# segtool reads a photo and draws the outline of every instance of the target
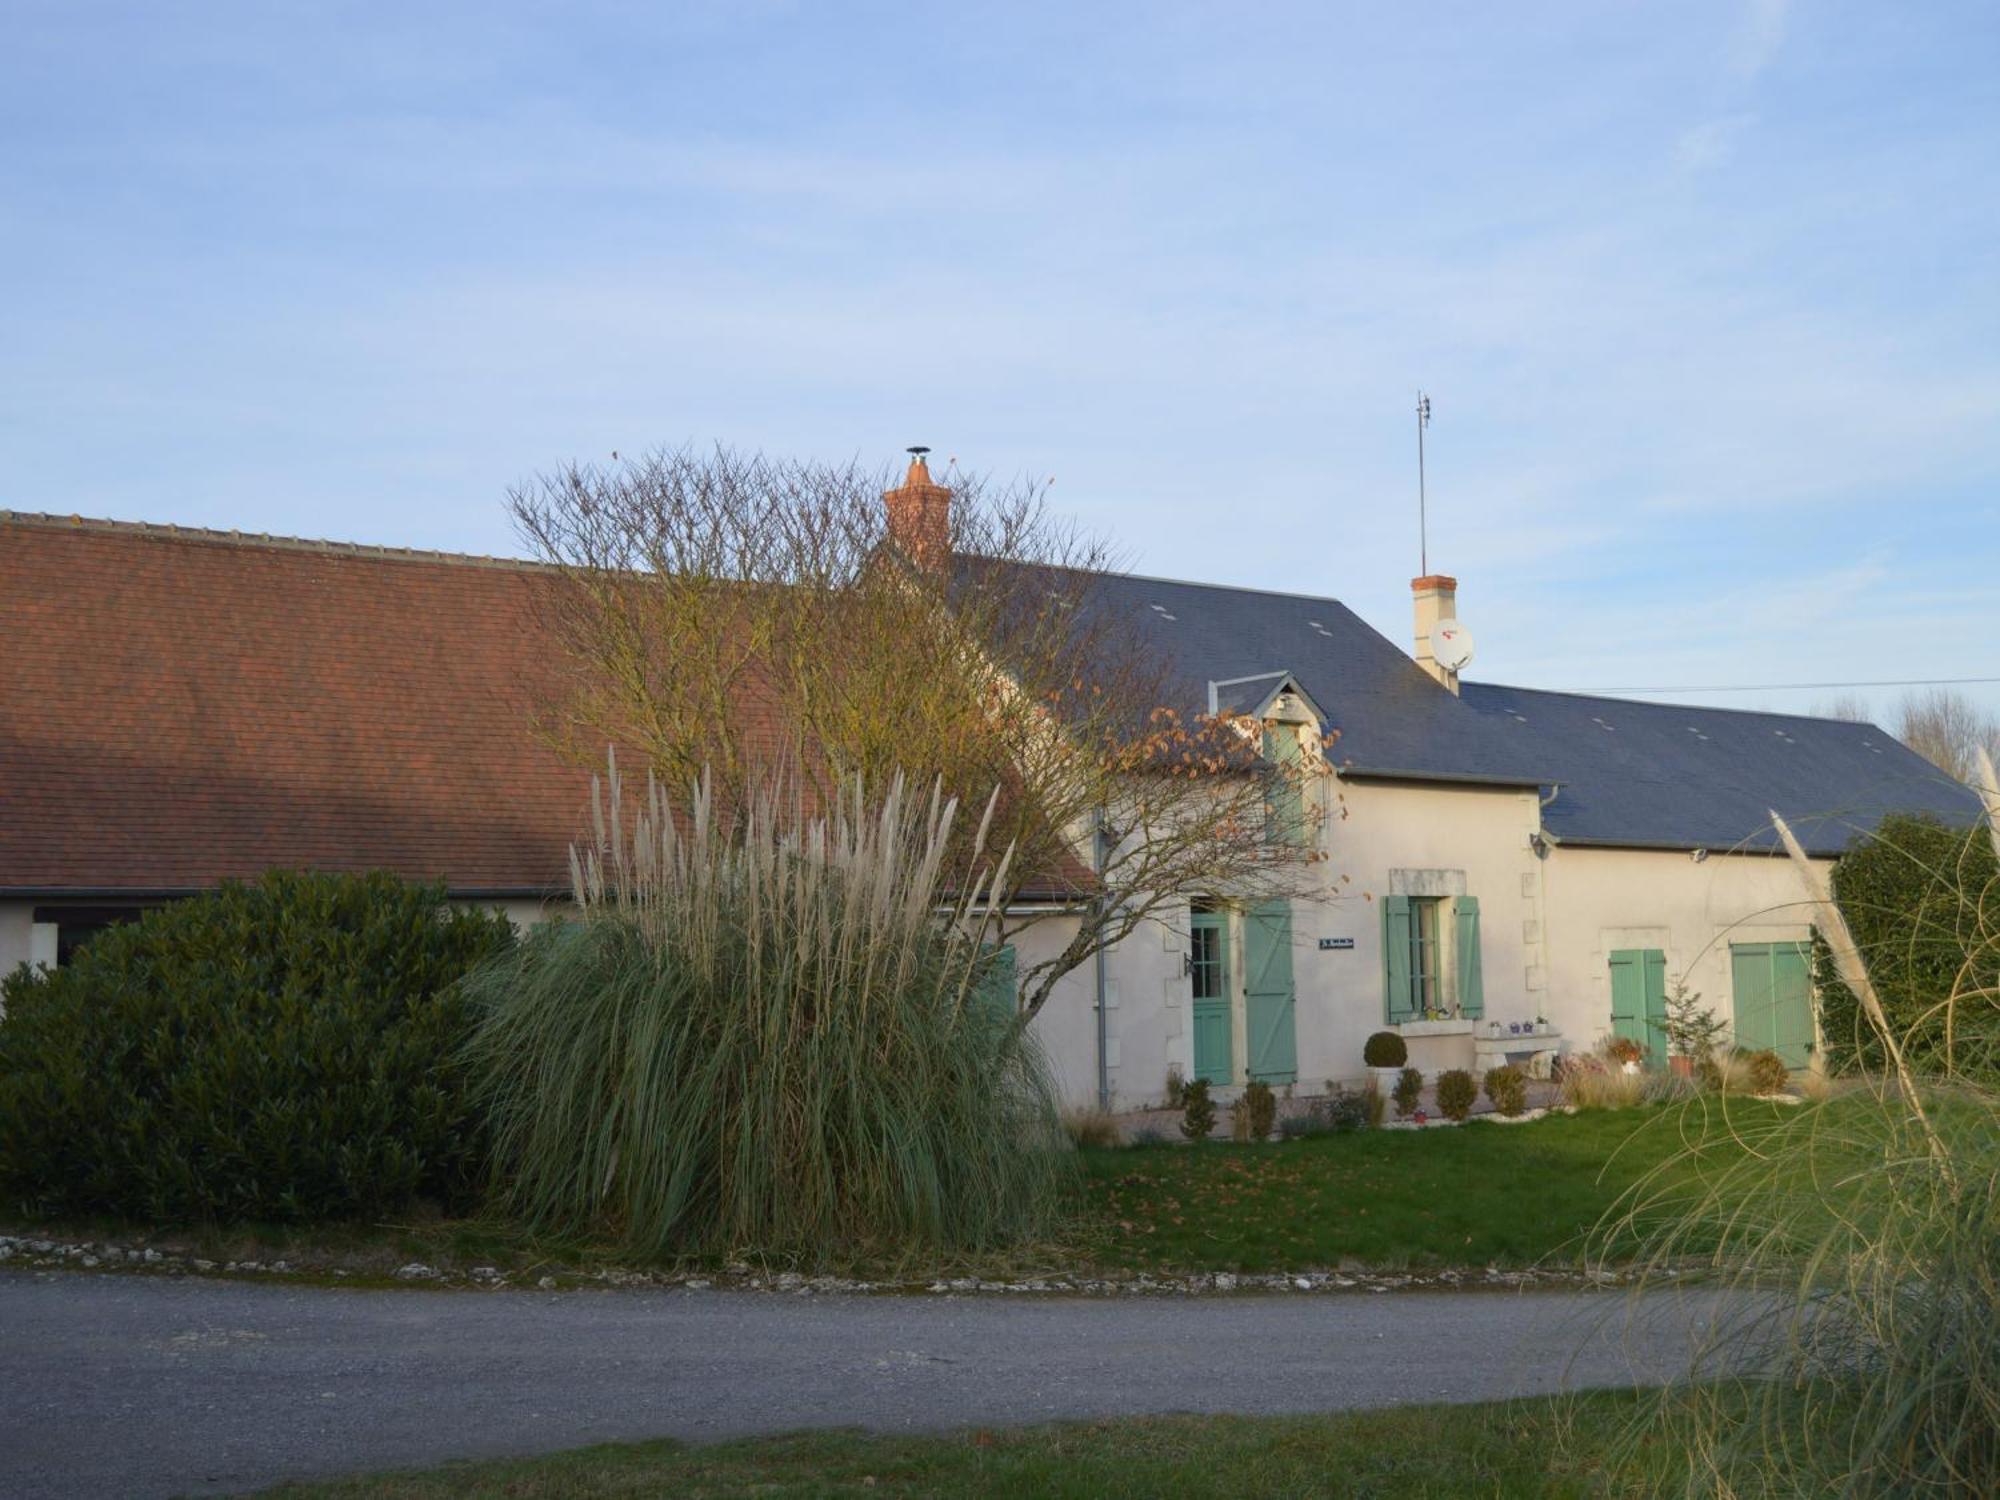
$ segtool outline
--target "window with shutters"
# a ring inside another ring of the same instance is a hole
[[[1410,945],[1410,981],[1412,989],[1412,1007],[1420,1016],[1444,1008],[1445,997],[1441,931],[1443,898],[1411,898]]]

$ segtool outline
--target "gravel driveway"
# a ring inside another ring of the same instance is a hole
[[[0,1271],[0,1496],[134,1497],[238,1492],[293,1478],[653,1437],[705,1440],[818,1425],[898,1431],[1177,1411],[1287,1413],[1439,1400],[1466,1401],[1668,1379],[1683,1365],[1690,1329],[1713,1305],[1697,1294],[1659,1293],[1635,1322],[1622,1295],[1584,1292],[1437,1292],[1183,1298],[810,1297],[709,1291],[369,1291],[181,1278]]]

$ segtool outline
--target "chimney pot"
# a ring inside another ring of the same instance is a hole
[[[943,572],[950,557],[950,505],[953,491],[933,481],[925,456],[930,450],[920,445],[909,448],[911,460],[902,485],[883,492],[889,538],[914,565],[925,572]]]

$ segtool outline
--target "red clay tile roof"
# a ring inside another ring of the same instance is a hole
[[[530,566],[508,562],[0,513],[0,890],[185,890],[279,866],[393,870],[414,878],[445,878],[456,892],[498,893],[566,889],[568,843],[588,827],[589,771],[564,762],[530,727],[558,654],[538,647]]]
[[[537,566],[513,561],[0,511],[0,893],[185,892],[273,868],[388,869],[411,878],[441,879],[462,896],[567,892],[569,844],[589,831],[591,768],[571,763],[533,729],[537,710],[559,699],[564,658],[536,611]],[[1092,883],[1087,867],[1067,859],[1030,885],[1046,896],[1068,896]]]

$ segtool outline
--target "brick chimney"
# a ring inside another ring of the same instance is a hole
[[[1455,597],[1457,579],[1446,575],[1425,575],[1412,580],[1414,603],[1415,659],[1418,666],[1455,694],[1459,691],[1458,674],[1441,666],[1432,653],[1431,635],[1438,621],[1456,618]]]
[[[915,566],[927,572],[943,571],[950,557],[950,514],[951,490],[932,481],[925,457],[929,449],[918,445],[908,450],[912,458],[902,485],[883,492],[889,537]]]

